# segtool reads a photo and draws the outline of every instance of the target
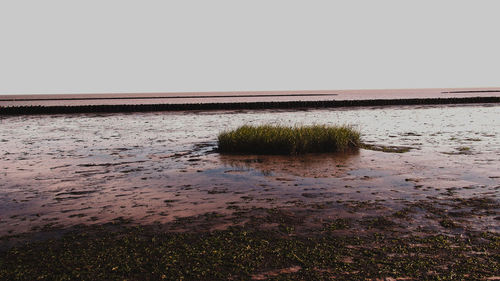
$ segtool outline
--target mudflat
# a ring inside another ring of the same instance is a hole
[[[500,203],[500,123],[500,106],[496,104],[378,107],[287,110],[233,110],[202,112],[161,112],[122,114],[27,115],[0,117],[0,227],[1,263],[0,277],[8,279],[23,273],[25,279],[67,276],[86,279],[98,276],[102,278],[159,279],[275,279],[334,278],[355,280],[360,278],[457,279],[480,279],[500,277]],[[246,124],[302,124],[352,125],[360,131],[364,147],[355,152],[288,156],[254,155],[222,155],[217,152],[217,133]],[[63,269],[52,271],[62,262]]]

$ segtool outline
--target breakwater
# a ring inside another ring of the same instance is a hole
[[[324,108],[347,107],[380,106],[413,105],[478,104],[476,103],[500,103],[500,97],[465,97],[463,98],[422,98],[400,99],[383,99],[361,100],[337,100],[315,101],[288,101],[266,102],[246,102],[224,103],[201,103],[179,104],[125,104],[103,105],[87,105],[65,106],[18,106],[0,107],[0,115],[50,114],[100,113],[148,112],[153,111],[161,111],[222,110],[257,109],[283,109],[306,108]]]

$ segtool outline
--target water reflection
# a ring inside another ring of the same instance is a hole
[[[265,175],[287,175],[299,177],[337,177],[345,175],[348,168],[356,165],[359,161],[359,150],[343,153],[308,154],[295,156],[277,155],[231,155],[223,154],[219,155],[219,159],[223,165],[228,166],[239,171],[246,171],[250,169],[259,170]]]

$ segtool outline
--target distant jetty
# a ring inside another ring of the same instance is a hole
[[[355,107],[374,106],[420,105],[470,104],[489,103],[500,103],[500,97],[495,96],[493,97],[474,97],[452,98],[422,98],[400,99],[381,99],[359,100],[337,100],[315,101],[291,101],[261,102],[243,102],[221,103],[197,103],[175,104],[126,104],[104,105],[85,105],[63,106],[16,106],[0,107],[0,115],[50,114],[102,113],[141,112],[164,111],[191,111],[196,110],[205,111],[212,110],[277,109],[319,108]]]

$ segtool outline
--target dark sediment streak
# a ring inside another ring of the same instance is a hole
[[[342,107],[377,106],[412,105],[468,104],[483,103],[500,103],[500,97],[467,97],[463,98],[439,98],[407,99],[386,99],[364,100],[339,100],[317,101],[293,101],[271,102],[251,102],[229,103],[204,103],[182,104],[142,104],[132,105],[128,104],[124,105],[92,105],[70,106],[22,106],[0,107],[0,115],[48,114],[98,113],[142,112],[157,111],[177,111],[200,110],[228,110],[251,109],[282,109],[305,108],[329,108]]]
[[[445,91],[440,93],[496,93],[500,92],[500,90],[458,90],[456,91]]]

